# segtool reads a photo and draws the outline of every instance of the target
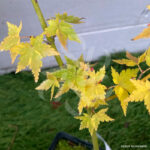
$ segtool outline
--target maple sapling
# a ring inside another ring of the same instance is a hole
[[[127,115],[127,107],[129,102],[138,101],[144,101],[144,102],[150,114],[150,82],[148,79],[150,78],[150,74],[144,77],[142,76],[150,70],[150,68],[143,70],[139,64],[146,62],[147,65],[150,66],[150,48],[137,58],[128,52],[126,53],[127,59],[112,60],[115,62],[122,65],[125,65],[133,68],[130,68],[123,70],[119,73],[112,67],[111,70],[114,85],[108,87],[102,83],[106,74],[106,70],[104,66],[97,71],[88,63],[85,62],[82,54],[78,60],[73,60],[65,56],[66,61],[66,65],[63,65],[63,62],[55,44],[55,37],[57,37],[61,45],[67,50],[67,41],[70,40],[80,43],[80,40],[77,35],[74,29],[72,24],[76,24],[83,23],[81,18],[76,17],[72,16],[68,16],[67,13],[62,14],[58,14],[53,18],[48,20],[48,26],[44,19],[36,0],[31,0],[38,16],[43,29],[42,33],[35,37],[31,36],[24,36],[31,39],[29,42],[22,42],[21,39],[20,34],[22,27],[22,22],[17,26],[8,22],[7,21],[8,31],[8,35],[0,44],[0,51],[9,51],[12,59],[12,64],[18,56],[18,63],[16,73],[19,72],[27,67],[31,70],[34,76],[35,82],[37,82],[39,78],[39,73],[41,72],[41,68],[43,64],[42,59],[48,56],[55,56],[57,62],[60,67],[60,69],[54,72],[47,72],[46,80],[41,83],[35,90],[46,90],[51,89],[51,93],[50,100],[57,98],[72,89],[79,97],[78,109],[79,115],[74,118],[81,120],[80,130],[87,128],[91,136],[94,150],[99,150],[98,140],[96,133],[101,122],[107,121],[113,121],[113,119],[107,115],[108,106],[107,102],[117,97],[120,102],[124,115]],[[142,38],[150,38],[150,27],[143,30],[143,32],[132,40],[136,40]],[[111,89],[115,92],[110,97],[106,97],[106,93]],[[54,95],[55,88],[59,88],[59,92]],[[103,104],[106,108],[100,108]],[[44,37],[47,37],[46,43]]]

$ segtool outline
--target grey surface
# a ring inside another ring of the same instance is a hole
[[[57,46],[62,55],[66,54],[67,55],[73,58],[77,58],[82,52],[87,60],[93,60],[97,59],[102,55],[109,55],[109,53],[119,51],[124,49],[130,51],[135,51],[142,50],[148,47],[150,43],[150,40],[145,40],[131,41],[131,39],[139,33],[150,21],[149,12],[148,14],[144,11],[146,7],[150,2],[146,0],[96,0],[56,0],[52,1],[48,0],[39,0],[39,3],[44,14],[45,18],[49,18],[55,15],[55,13],[60,13],[67,12],[68,14],[82,17],[86,17],[85,24],[75,25],[75,28],[79,35],[82,42],[81,46],[79,43],[71,42],[68,43],[69,53],[66,53],[57,41]],[[19,25],[20,21],[24,22],[23,23],[23,27],[21,35],[36,35],[42,32],[38,19],[31,4],[30,0],[0,0],[0,42],[7,34],[7,30],[6,21]],[[0,53],[0,73],[6,73],[15,70],[16,65],[17,61],[13,66],[11,63],[9,54],[6,52],[2,52],[4,53]],[[57,65],[54,58],[47,58],[43,60],[44,64],[44,67],[53,66]]]

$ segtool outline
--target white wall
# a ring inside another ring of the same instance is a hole
[[[132,52],[145,49],[149,46],[150,40],[145,40],[131,41],[131,39],[139,33],[140,33],[147,23],[150,23],[150,14],[145,12],[146,5],[150,4],[150,2],[146,0],[96,0],[38,0],[45,17],[46,18],[53,17],[57,12],[61,13],[66,12],[69,14],[77,16],[86,18],[85,23],[79,25],[75,25],[75,28],[81,39],[82,43],[81,45],[77,43],[73,42],[68,42],[69,51],[68,55],[73,58],[77,58],[82,52],[87,60],[94,60],[98,58],[103,55],[108,55],[109,53],[119,51],[124,49]],[[23,29],[20,35],[36,35],[42,32],[38,19],[31,4],[30,0],[0,0],[0,42],[7,34],[7,30],[6,21],[19,25],[21,19],[23,23]],[[15,70],[16,65],[17,61],[12,66],[9,54],[6,52],[2,52],[0,55],[0,74],[1,74]],[[45,67],[50,66],[54,66],[57,64],[54,58],[47,58],[43,60]],[[67,54],[56,40],[57,46],[62,55]]]

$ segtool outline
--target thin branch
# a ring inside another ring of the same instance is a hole
[[[111,86],[106,89],[108,90],[114,88],[116,86]]]
[[[30,38],[35,36],[20,36],[21,39],[25,39]]]
[[[10,145],[7,150],[11,150],[14,144],[18,130],[18,127],[16,125],[12,125],[10,126],[15,128],[15,132],[10,144]]]
[[[139,64],[138,63],[138,67],[141,73],[143,72],[143,71]]]
[[[44,32],[45,28],[47,28],[47,24],[44,17],[39,5],[37,0],[31,0],[32,4],[37,15],[40,22],[41,26]],[[54,37],[53,36],[51,37],[46,37],[47,39],[51,44],[53,48],[55,48],[56,51],[58,51],[55,44]],[[63,67],[63,62],[60,56],[55,56],[55,58],[57,62],[60,67]]]
[[[150,68],[146,69],[145,71],[141,72],[141,73],[138,78],[139,79],[141,79],[143,75],[144,74],[150,70]]]

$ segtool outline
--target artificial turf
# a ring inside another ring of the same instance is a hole
[[[33,77],[31,72],[23,72],[16,74],[12,73],[5,75],[0,76],[0,150],[47,150],[55,136],[59,131],[63,131],[84,140],[91,141],[90,136],[87,129],[80,131],[79,130],[80,121],[73,118],[73,116],[78,115],[77,106],[79,99],[73,91],[70,91],[54,101],[55,102],[50,102],[50,91],[44,92],[39,92],[35,90],[35,87],[39,85],[45,78],[45,70],[40,75],[40,79],[38,83],[34,83]],[[143,102],[135,103],[129,103],[126,117],[124,116],[118,100],[115,99],[109,102],[109,109],[108,113],[115,121],[106,123],[106,122],[100,124],[98,131],[102,136],[108,143],[113,150],[117,150],[124,149],[128,150],[132,148],[123,148],[122,145],[145,145],[148,147],[142,149],[146,150],[150,150],[150,116]],[[123,65],[119,65],[110,61],[113,59],[120,59],[125,57],[125,52],[115,54],[105,57],[101,57],[97,65],[96,63],[95,69],[97,70],[104,65],[106,65],[106,75],[103,83],[109,86],[113,85],[111,75],[110,66],[112,66],[120,72],[122,69],[126,69],[127,67]],[[135,150],[141,150],[141,148],[136,147]],[[142,68],[146,67],[143,63]],[[103,148],[103,144],[100,141],[100,143]],[[140,54],[134,54],[137,56]]]

